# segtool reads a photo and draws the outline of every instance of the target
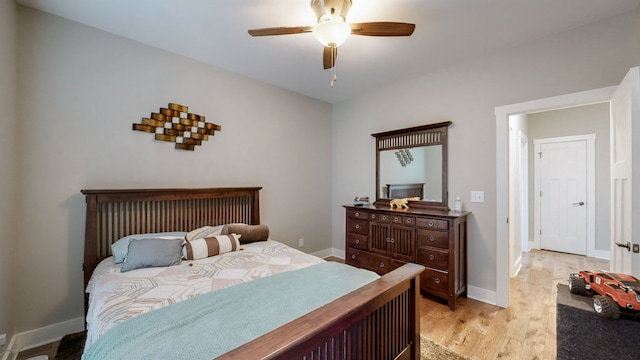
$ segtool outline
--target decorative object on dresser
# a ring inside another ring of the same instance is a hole
[[[143,117],[140,124],[133,124],[133,130],[146,132],[155,134],[155,140],[175,143],[175,148],[181,150],[187,150],[194,151],[196,145],[201,145],[202,141],[206,141],[210,135],[213,136],[216,131],[221,131],[221,126],[214,124],[205,122],[205,116],[189,113],[188,107],[183,105],[173,103],[169,103],[167,108],[160,108],[158,113],[151,112],[150,118]]]
[[[364,268],[383,274],[398,268],[407,263],[417,263],[426,267],[420,277],[421,290],[447,300],[450,309],[455,310],[457,297],[461,295],[466,296],[467,275],[466,244],[467,231],[466,226],[467,212],[457,213],[446,211],[419,209],[396,210],[374,206],[363,208],[346,205],[346,263],[353,266]]]
[[[407,209],[409,208],[408,203],[409,200],[417,201],[421,199],[418,197],[414,197],[412,198],[392,199],[390,202],[390,207],[393,208],[403,209]]]
[[[354,200],[353,205],[358,206],[368,206],[369,204],[369,197],[355,197]]]

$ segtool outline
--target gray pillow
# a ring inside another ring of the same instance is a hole
[[[128,249],[130,241],[136,239],[159,238],[184,238],[186,232],[162,232],[160,233],[154,233],[136,234],[127,236],[120,239],[111,245],[111,251],[114,257],[114,263],[122,263],[127,254]]]
[[[150,267],[165,267],[180,264],[181,258],[181,251],[183,239],[171,239],[151,238],[149,239],[135,239],[130,241],[127,255],[121,268],[121,272],[125,272],[136,269]]]

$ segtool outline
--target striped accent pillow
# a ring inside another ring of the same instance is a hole
[[[187,260],[196,260],[238,250],[240,246],[239,239],[239,235],[235,234],[229,234],[227,235],[222,235],[192,240],[185,243],[183,249],[183,258]]]

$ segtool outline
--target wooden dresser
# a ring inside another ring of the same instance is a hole
[[[467,235],[466,226],[467,212],[459,213],[421,209],[396,210],[386,207],[345,205],[346,211],[346,264],[371,270],[380,274],[384,274],[410,261],[427,267],[421,275],[421,290],[447,300],[450,309],[455,310],[457,296],[466,295],[467,276],[466,239]]]

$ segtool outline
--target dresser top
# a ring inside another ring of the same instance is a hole
[[[367,205],[359,206],[348,204],[342,206],[348,209],[353,209],[367,211],[365,210],[380,212],[387,212],[387,213],[423,216],[434,216],[450,218],[454,218],[465,217],[472,213],[467,211],[460,212],[435,210],[433,209],[411,208],[407,209],[390,208],[389,206],[385,206]]]

